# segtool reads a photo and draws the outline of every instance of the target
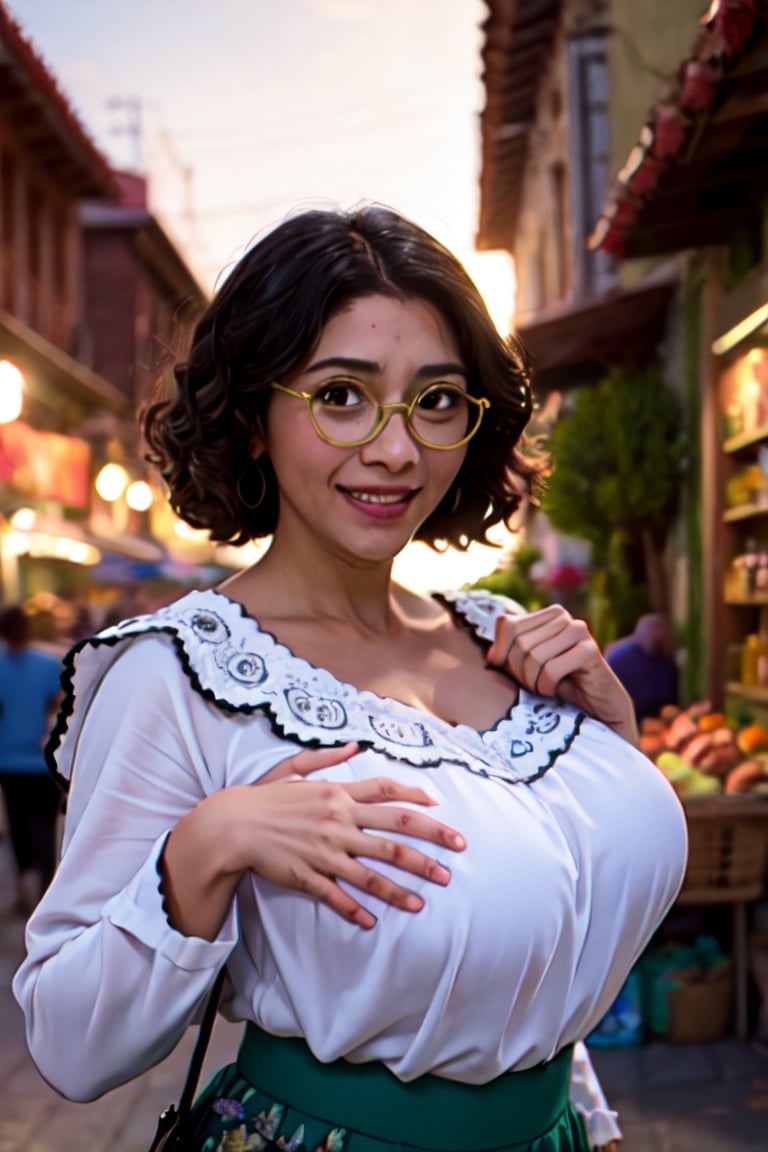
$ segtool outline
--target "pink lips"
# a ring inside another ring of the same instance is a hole
[[[381,521],[392,520],[403,515],[418,490],[410,487],[386,488],[371,488],[351,489],[340,487],[339,489],[350,504],[370,518]]]

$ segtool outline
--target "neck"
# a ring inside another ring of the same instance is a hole
[[[256,617],[306,617],[313,620],[346,622],[366,633],[384,633],[392,630],[399,618],[398,603],[403,590],[392,582],[392,560],[369,562],[330,554],[323,549],[318,556],[304,543],[299,563],[294,552],[277,536],[266,555],[252,567],[221,586],[223,591],[244,602]]]

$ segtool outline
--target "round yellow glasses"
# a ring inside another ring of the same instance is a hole
[[[440,450],[454,449],[467,443],[479,429],[484,413],[490,406],[488,399],[473,397],[457,385],[441,382],[430,384],[417,394],[412,401],[381,404],[357,381],[333,381],[320,387],[313,393],[295,390],[276,382],[271,385],[274,389],[307,402],[315,431],[325,442],[338,447],[357,447],[369,443],[378,436],[396,411],[403,412],[410,434],[423,446]]]

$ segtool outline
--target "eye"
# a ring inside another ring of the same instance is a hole
[[[367,395],[359,385],[349,381],[335,381],[324,385],[315,393],[314,402],[325,407],[351,408],[363,405],[369,402]]]
[[[418,398],[417,406],[421,411],[448,412],[465,407],[467,402],[467,394],[456,385],[448,384],[435,384],[426,389]]]

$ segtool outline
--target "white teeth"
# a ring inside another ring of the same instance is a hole
[[[401,493],[388,495],[357,492],[350,491],[350,495],[355,499],[361,502],[373,504],[387,505],[399,503],[405,499],[405,495]]]

